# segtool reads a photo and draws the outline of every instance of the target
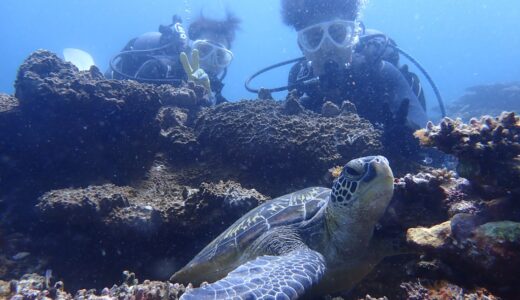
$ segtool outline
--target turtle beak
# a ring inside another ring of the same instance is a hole
[[[391,178],[392,186],[394,178],[393,173],[390,167],[389,161],[383,156],[376,156],[376,157],[373,162],[375,168],[378,175],[387,179]]]
[[[363,189],[363,195],[359,197],[364,200],[367,212],[370,212],[371,218],[375,219],[379,219],[386,209],[393,195],[394,183],[394,177],[388,161],[384,156],[376,156],[370,161],[365,175],[362,180],[366,182],[367,186]]]

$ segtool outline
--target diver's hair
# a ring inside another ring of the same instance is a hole
[[[367,0],[281,0],[283,21],[288,25],[292,26],[297,30],[302,29],[316,22],[324,21],[333,17],[338,17],[349,20],[354,20],[358,18],[361,10],[366,4]]]
[[[241,20],[232,13],[227,11],[226,20],[218,20],[207,18],[201,14],[198,19],[194,21],[189,25],[188,32],[189,38],[192,40],[196,40],[200,38],[203,34],[207,34],[216,36],[220,36],[224,37],[230,46],[235,38],[236,32],[239,28]]]

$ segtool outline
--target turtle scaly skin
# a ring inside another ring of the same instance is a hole
[[[171,281],[198,285],[205,281],[212,283],[199,288],[188,290],[180,299],[296,299],[302,296],[319,295],[349,289],[366,275],[382,257],[371,242],[374,228],[390,201],[393,191],[393,174],[385,157],[378,156],[355,159],[347,163],[331,189],[320,187],[307,188],[275,199],[252,210],[237,221],[207,246],[184,267],[172,276]]]

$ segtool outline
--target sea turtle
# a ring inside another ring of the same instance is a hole
[[[169,278],[173,282],[200,284],[204,281],[213,282],[194,289],[189,289],[180,299],[295,299],[303,296],[325,294],[350,288],[367,274],[382,257],[371,242],[375,226],[385,211],[393,193],[393,175],[386,158],[381,156],[372,156],[352,160],[345,165],[339,177],[334,181],[332,189],[321,187],[311,187],[272,200],[248,212],[208,245],[185,266]]]

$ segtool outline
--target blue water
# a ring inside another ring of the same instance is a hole
[[[41,47],[61,54],[63,48],[72,47],[83,49],[92,54],[98,66],[104,71],[107,67],[109,59],[123,47],[128,40],[145,32],[157,30],[159,24],[169,24],[172,14],[179,14],[187,23],[199,15],[202,8],[206,16],[223,17],[227,8],[233,11],[244,21],[233,49],[235,59],[229,69],[223,94],[230,100],[255,97],[244,89],[243,84],[245,79],[258,69],[280,61],[300,56],[300,52],[296,45],[296,33],[281,22],[279,0],[227,0],[158,0],[154,1],[96,0],[1,0],[0,36],[2,40],[0,50],[0,92],[13,93],[13,85],[17,68],[32,51]],[[520,0],[380,0],[370,2],[363,14],[363,19],[367,26],[386,32],[402,47],[422,63],[436,81],[445,99],[450,101],[462,95],[465,88],[472,85],[520,80]],[[288,69],[281,68],[258,79],[254,85],[270,87],[285,85]],[[428,96],[429,107],[437,106],[430,92]],[[277,98],[285,97],[282,92]]]

